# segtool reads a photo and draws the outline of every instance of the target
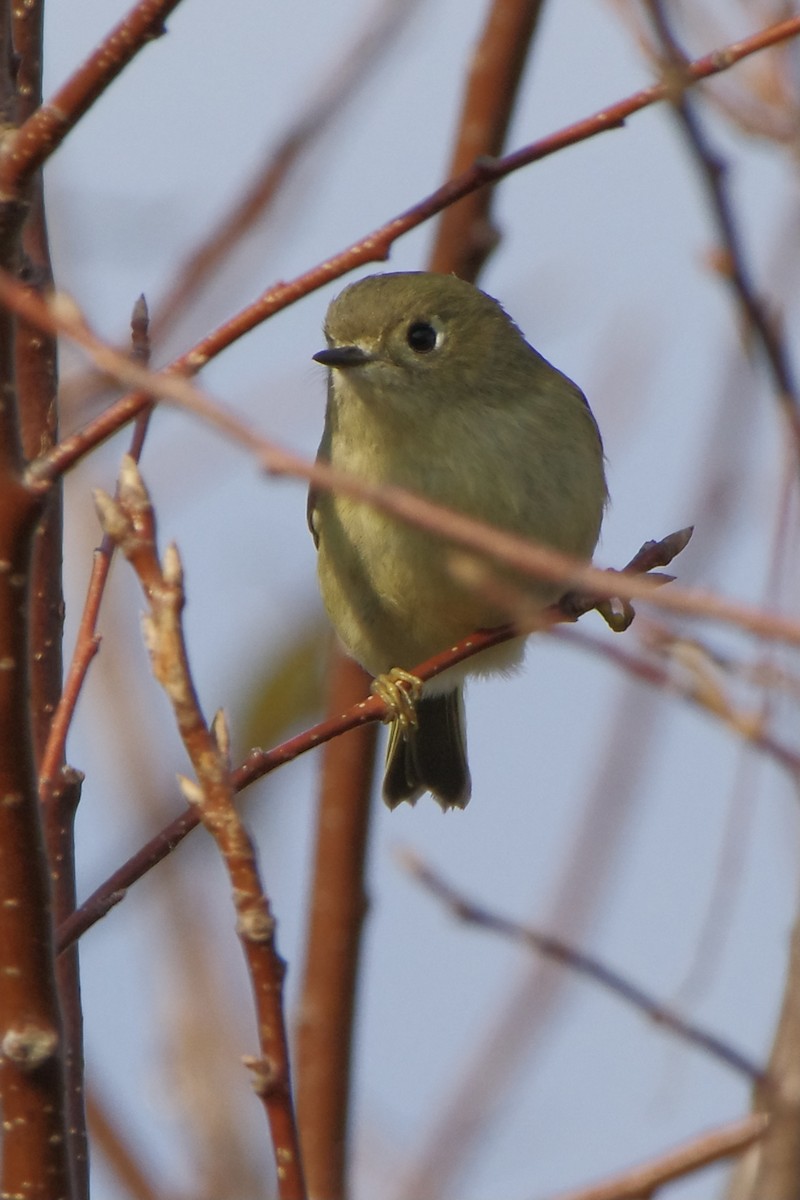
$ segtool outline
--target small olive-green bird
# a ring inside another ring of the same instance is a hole
[[[598,538],[606,497],[602,442],[583,392],[532,348],[497,301],[460,278],[428,273],[396,273],[370,276],[346,288],[329,306],[325,324],[327,347],[313,357],[329,369],[328,402],[318,458],[371,483],[401,486],[434,502],[582,558],[590,558]],[[471,794],[463,710],[463,679],[466,674],[508,669],[523,657],[521,638],[480,655],[426,683],[419,697],[406,672],[475,631],[505,624],[509,615],[455,578],[448,568],[448,543],[346,495],[311,488],[308,519],[317,546],[319,580],[326,610],[347,652],[375,677],[380,691],[396,698],[382,796],[391,808],[430,791],[443,809],[465,806]],[[542,608],[558,600],[564,589],[555,583],[510,577]]]

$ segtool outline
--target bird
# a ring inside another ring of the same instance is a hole
[[[602,439],[583,391],[532,348],[498,301],[458,276],[423,272],[394,272],[368,276],[346,287],[330,304],[323,324],[327,346],[312,357],[328,369],[327,405],[318,459],[373,485],[399,486],[435,503],[587,560],[597,544],[607,496]],[[307,519],[316,544],[319,584],[325,608],[346,652],[374,677],[373,689],[390,702],[390,730],[382,792],[390,809],[430,792],[443,810],[465,807],[471,795],[463,700],[464,677],[512,669],[524,654],[521,637],[481,653],[423,684],[413,675],[413,667],[476,631],[506,624],[509,613],[451,572],[447,541],[358,499],[311,483]],[[523,588],[528,601],[542,608],[559,601],[566,585],[523,577],[498,566],[499,575]]]

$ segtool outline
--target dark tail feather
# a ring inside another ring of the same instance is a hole
[[[405,801],[413,804],[425,791],[430,791],[444,810],[451,807],[464,808],[470,798],[471,782],[466,755],[466,738],[461,688],[450,693],[421,699],[416,706],[418,726],[404,734],[397,721],[391,727],[383,786],[383,797],[390,809]]]

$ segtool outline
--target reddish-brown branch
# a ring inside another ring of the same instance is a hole
[[[277,476],[295,476],[356,498],[494,562],[500,562],[522,574],[552,580],[595,596],[595,606],[600,597],[621,601],[644,600],[658,608],[732,623],[757,635],[800,645],[800,623],[792,619],[695,588],[662,589],[663,578],[605,572],[541,544],[507,533],[429,501],[400,487],[372,485],[319,461],[313,463],[258,434],[240,418],[216,404],[186,380],[173,375],[148,372],[103,343],[90,332],[71,303],[58,302],[49,306],[17,284],[13,277],[0,271],[0,302],[47,328],[56,327],[89,351],[96,363],[122,380],[132,381],[147,390],[142,394],[174,402],[198,416],[257,456],[266,470]],[[452,566],[475,587],[487,582],[487,573],[463,556]],[[38,472],[29,468],[28,477],[34,485],[39,479]]]
[[[72,1195],[66,1136],[63,1036],[56,986],[51,922],[50,875],[43,844],[33,750],[26,654],[30,555],[38,509],[31,496],[6,470],[0,470],[0,697],[0,960],[3,964],[0,980],[0,1090],[3,1114],[2,1191],[7,1195],[25,1195],[35,1200]]]
[[[170,853],[199,822],[197,814],[190,807],[152,839],[107,879],[59,929],[59,951],[62,951],[123,899],[127,888]],[[348,709],[331,717],[268,751],[253,750],[233,774],[233,788],[238,793],[251,783],[308,751],[367,723],[384,719],[387,715],[386,703],[378,696],[370,694]],[[509,626],[495,630],[477,632],[455,646],[418,665],[414,671],[422,680],[427,680],[472,656],[518,635],[519,628]],[[538,629],[548,619],[555,623],[574,620],[572,614],[553,607],[546,618],[539,614]],[[643,560],[663,562],[663,555],[654,554],[651,548],[662,543],[649,543]],[[638,554],[626,570],[640,558]],[[571,598],[567,598],[567,607],[571,609]]]
[[[83,1012],[81,1003],[80,974],[77,946],[69,954],[57,957],[56,976],[63,1020],[64,1036],[63,1050],[68,1142],[76,1198],[88,1197],[88,1155],[84,1096]],[[81,795],[83,776],[63,763],[56,778],[50,785],[39,784],[42,820],[52,893],[52,913],[47,915],[56,927],[74,912],[76,904],[75,818]]]
[[[356,989],[360,957],[361,933],[367,903],[364,880],[377,726],[363,726],[327,743],[322,759],[312,891],[302,986],[297,1021],[297,1102],[303,1152],[310,1194],[333,1200],[346,1194],[351,1058]],[[368,678],[354,662],[337,653],[330,673],[328,714],[349,710],[364,698]]]
[[[59,929],[58,950],[62,952],[123,899],[128,888],[167,856],[200,823],[195,809],[187,808],[107,879]],[[369,694],[349,709],[323,721],[270,750],[253,749],[233,775],[234,790],[239,792],[252,783],[303,754],[368,723],[383,720],[387,714],[385,702],[376,695]],[[458,646],[419,665],[415,670],[419,677],[425,679],[514,635],[513,630],[498,630],[480,633],[464,640]]]
[[[605,1182],[554,1196],[551,1200],[651,1200],[662,1187],[719,1161],[742,1153],[763,1138],[769,1127],[767,1119],[762,1116],[750,1116],[741,1120],[727,1124],[690,1140],[673,1150],[640,1166],[628,1169]],[[765,1194],[760,1200],[768,1200]]]
[[[35,544],[32,571],[35,601],[31,622],[31,696],[37,763],[41,760],[53,711],[60,694],[62,669],[63,594],[61,585],[62,497],[60,488],[47,497]],[[15,332],[15,359],[22,451],[28,462],[55,446],[58,436],[56,331],[44,331],[34,322],[19,319]],[[18,84],[25,109],[34,108],[41,91],[41,56],[43,5],[40,0],[32,5],[21,5],[14,9],[14,38],[20,57]],[[37,177],[31,189],[31,208],[22,231],[23,276],[35,292],[46,295],[53,286],[41,177]]]
[[[34,735],[30,709],[29,618],[31,599],[31,556],[42,501],[24,484],[14,369],[14,332],[12,315],[0,312],[0,524],[0,963],[0,1105],[3,1117],[2,1194],[40,1200],[73,1195],[67,1136],[62,1024],[55,973],[49,869],[44,848],[36,780]],[[21,210],[14,204],[0,205],[0,262],[6,270],[17,267]],[[0,61],[0,80],[7,64]]]
[[[174,374],[192,375],[250,330],[288,305],[358,266],[386,259],[395,240],[469,194],[555,152],[623,124],[628,116],[671,97],[671,85],[659,82],[587,118],[499,159],[483,159],[417,204],[343,250],[289,282],[277,284],[171,364],[169,370]],[[68,438],[35,465],[34,475],[41,482],[50,482],[130,420],[149,402],[149,392],[144,391],[125,396],[76,434]],[[687,64],[686,79],[691,84],[724,71],[745,57],[800,34],[800,15],[778,23],[742,40]]]
[[[333,1200],[346,1194],[346,1145],[350,1098],[350,1059],[364,898],[365,857],[377,728],[368,726],[327,744],[323,762],[312,900],[300,1009],[298,1083],[302,1137],[311,1192]],[[479,156],[500,154],[540,4],[539,0],[493,0],[469,77],[450,176],[466,170]],[[474,279],[494,240],[486,235],[492,191],[484,187],[445,211],[437,233],[431,269]],[[364,695],[366,676],[336,649],[331,659],[328,713],[335,716]]]
[[[140,0],[47,103],[40,107],[12,134],[6,134],[0,149],[0,197],[4,200],[18,197],[32,176],[60,144],[85,113],[136,54],[149,42],[164,32],[164,21],[180,0]]]
[[[237,918],[237,931],[248,967],[257,1018],[260,1057],[248,1061],[255,1090],[264,1105],[272,1137],[276,1161],[278,1194],[282,1200],[305,1200],[306,1194],[292,1098],[287,1037],[283,1017],[283,983],[285,967],[275,946],[275,922],[260,878],[254,846],[233,804],[234,788],[230,766],[227,731],[220,713],[211,728],[205,723],[191,675],[182,628],[182,613],[185,602],[181,564],[175,546],[168,547],[162,562],[157,553],[154,514],[135,462],[126,457],[121,470],[117,498],[96,492],[96,503],[106,533],[113,538],[135,570],[149,606],[144,628],[153,673],[172,705],[178,730],[197,777],[195,781],[184,778],[181,789],[216,842],[228,874]]]
[[[47,854],[50,863],[54,922],[56,926],[74,910],[76,901],[74,839],[74,820],[80,793],[80,776],[66,769],[63,751],[43,784],[40,770],[61,692],[64,603],[62,583],[63,497],[60,484],[44,497],[43,510],[34,542],[31,566],[30,661],[30,708]],[[57,341],[55,335],[21,319],[15,330],[15,363],[23,454],[28,462],[56,444],[58,435],[57,374]],[[67,1119],[70,1152],[76,1197],[88,1197],[88,1161],[83,1093],[83,1027],[77,951],[59,958],[56,970],[64,1022]],[[37,0],[12,7],[14,43],[19,60],[17,85],[19,95],[18,122],[25,123],[41,102],[44,1]],[[40,295],[52,290],[52,273],[41,172],[36,171],[26,190],[31,206],[22,232],[23,276]]]
[[[100,640],[96,632],[100,609],[114,554],[114,542],[105,534],[100,546],[95,553],[84,605],[79,624],[75,648],[61,695],[52,717],[48,739],[40,765],[40,788],[52,788],[64,760],[65,744],[78,700],[90,666],[99,649]],[[146,366],[150,356],[149,324],[146,301],[141,296],[134,306],[131,323],[132,357],[136,362]],[[149,406],[137,416],[131,438],[128,455],[134,462],[139,463],[152,412]]]
[[[127,890],[174,849],[199,822],[195,811],[188,808],[109,877],[59,929],[59,949],[63,950],[100,920],[124,898]],[[369,721],[379,721],[385,717],[385,706],[378,696],[370,695],[343,713],[321,722],[270,750],[253,750],[234,774],[234,785],[237,792],[286,763]],[[417,667],[415,672],[424,680],[516,634],[514,630],[492,630],[473,635],[446,652]],[[662,669],[628,655],[619,655],[614,647],[591,640],[591,648],[609,656],[627,671],[655,686],[665,686],[668,681]],[[752,745],[773,757],[791,772],[799,773],[800,760],[787,749],[765,737],[752,737]],[[589,642],[578,632],[575,636]]]

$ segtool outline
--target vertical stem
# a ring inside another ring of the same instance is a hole
[[[309,1195],[326,1200],[340,1200],[346,1195],[347,1139],[350,1104],[351,1050],[363,918],[366,910],[364,874],[377,726],[368,724],[326,744],[323,752],[322,779],[317,826],[313,889],[297,1036],[297,1109]],[[357,665],[337,652],[331,674],[328,711],[342,711],[364,698],[369,679]]]
[[[29,668],[30,674],[30,703],[35,759],[39,770],[62,687],[63,599],[62,581],[63,487],[59,479],[46,495],[32,550]],[[57,340],[19,318],[15,331],[15,370],[22,452],[28,462],[52,447],[58,439],[57,378]],[[65,1054],[69,1143],[77,1197],[88,1197],[88,1158],[83,1092],[83,1032],[77,944],[57,960],[56,974],[65,1024]],[[74,818],[80,791],[80,779],[76,772],[67,770],[62,757],[53,776],[39,782],[46,847],[51,870],[55,923],[63,921],[75,909]],[[17,60],[17,125],[28,119],[41,103],[44,0],[28,0],[12,9],[13,42]],[[35,172],[27,189],[29,209],[22,231],[23,275],[37,292],[51,289],[53,280],[45,212],[42,170]]]
[[[361,929],[365,909],[364,872],[376,730],[368,725],[328,744],[324,753],[311,912],[298,1027],[297,1088],[299,1125],[310,1196],[341,1200],[346,1196],[346,1149],[350,1094],[350,1062]],[[451,175],[470,167],[477,156],[500,153],[543,0],[492,0],[467,81]],[[484,188],[443,212],[429,269],[473,280],[496,242],[488,216],[491,191]],[[368,681],[365,673],[338,654],[332,670],[328,714],[337,713],[364,697]]]
[[[7,312],[0,314],[0,602],[0,964],[0,1099],[3,1115],[2,1194],[34,1200],[51,1200],[72,1195],[65,1131],[63,1064],[61,1060],[62,1031],[55,977],[48,866],[41,831],[29,697],[28,625],[31,554],[40,505],[21,483],[21,456],[16,418],[13,360],[13,322]],[[13,260],[16,235],[7,205],[0,213],[0,256],[5,264]]]
[[[502,152],[524,69],[545,0],[494,0],[472,59],[466,83],[457,138],[447,177],[452,178],[467,170],[481,157],[498,155]],[[472,282],[476,280],[488,256],[496,246],[499,236],[491,222],[490,209],[493,188],[481,188],[445,209],[439,221],[429,269],[438,273],[454,273]]]
[[[37,764],[41,761],[54,710],[60,696],[62,675],[63,596],[61,582],[62,536],[62,488],[60,482],[49,488],[37,534],[32,563],[33,594],[31,674],[33,721]],[[24,457],[28,462],[51,449],[58,439],[56,339],[19,318],[15,334],[15,364],[21,444]],[[14,45],[18,56],[17,83],[20,96],[19,120],[25,120],[41,101],[42,72],[43,0],[28,0],[14,7],[13,20]],[[38,292],[50,290],[53,283],[44,206],[41,172],[32,179],[28,192],[29,209],[22,232],[23,276]]]
[[[797,1200],[800,1177],[800,916],[798,916],[791,936],[790,953],[782,1005],[767,1069],[767,1082],[755,1088],[752,1111],[768,1114],[770,1126],[764,1138],[753,1147],[737,1166],[725,1195],[730,1200]]]
[[[42,503],[22,483],[23,460],[16,379],[16,325],[9,312],[0,312],[0,966],[0,1103],[4,1120],[0,1189],[5,1196],[23,1196],[28,1200],[48,1200],[73,1196],[64,1110],[63,1034],[55,976],[48,861],[45,855],[36,782],[34,730],[30,702],[30,650],[31,560]],[[7,126],[14,126],[25,103],[19,99],[20,75],[12,37],[12,5],[0,4],[0,111]],[[0,267],[19,272],[22,228],[28,205],[6,199],[0,206]]]
[[[78,943],[76,942],[56,958],[56,978],[64,1026],[64,1045],[65,1097],[68,1147],[75,1190],[75,1200],[88,1200],[89,1179],[88,1146],[84,1091],[83,1017],[81,1000]],[[74,835],[74,820],[80,796],[82,777],[80,773],[64,765],[54,786],[48,781],[40,781],[40,798],[47,857],[51,870],[53,918],[56,926],[75,911],[76,902]]]

